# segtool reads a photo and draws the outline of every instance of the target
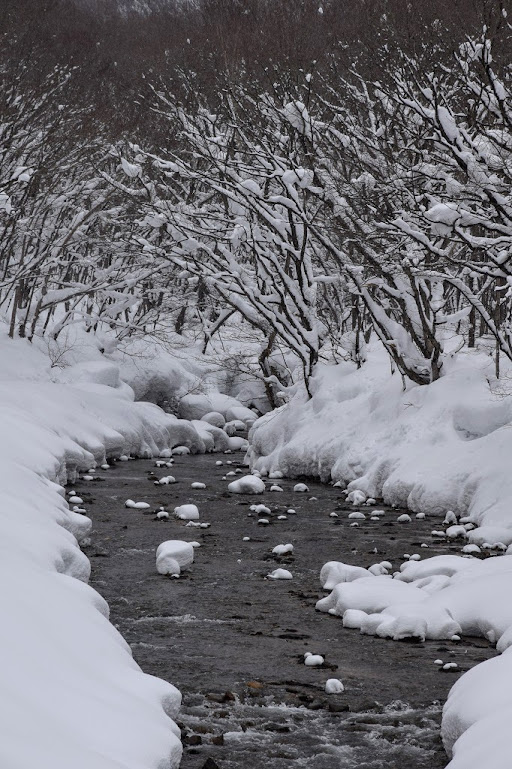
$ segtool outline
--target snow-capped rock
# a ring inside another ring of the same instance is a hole
[[[228,492],[240,494],[262,494],[265,490],[265,484],[261,479],[256,477],[253,475],[246,475],[232,482],[228,486]]]

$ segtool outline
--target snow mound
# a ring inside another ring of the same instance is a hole
[[[188,542],[177,540],[169,540],[160,544],[156,552],[156,567],[159,574],[179,576],[181,571],[191,565],[194,560],[194,548],[192,544]]]
[[[273,548],[272,553],[279,556],[291,553],[294,551],[294,546],[291,543],[278,545]]]
[[[219,412],[208,412],[201,417],[201,421],[205,422],[217,428],[221,429],[225,426],[226,421],[223,415]]]
[[[198,520],[200,516],[199,511],[196,505],[192,504],[184,504],[174,508],[174,515],[181,520],[194,521]]]
[[[290,571],[282,568],[278,568],[272,572],[267,575],[267,578],[275,580],[288,580],[294,578]]]
[[[371,576],[367,569],[361,567],[348,565],[342,562],[331,561],[326,563],[322,568],[320,574],[320,581],[323,588],[327,590],[332,590],[337,584],[350,581],[364,577]]]
[[[265,484],[261,479],[251,475],[246,475],[232,482],[228,486],[228,490],[233,493],[246,494],[262,494],[265,490]]]
[[[344,690],[344,686],[342,682],[338,679],[327,679],[325,686],[325,690],[326,694],[341,694]]]

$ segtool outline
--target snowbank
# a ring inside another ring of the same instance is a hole
[[[501,550],[512,541],[512,428],[512,398],[502,393],[505,384],[494,381],[489,358],[477,353],[465,353],[445,369],[445,375],[432,385],[419,387],[390,374],[388,359],[376,348],[360,370],[349,363],[320,368],[312,384],[313,397],[308,401],[298,392],[290,403],[258,420],[251,430],[249,457],[252,468],[264,475],[278,470],[291,477],[305,475],[333,481],[347,490],[349,500],[361,505],[369,496],[422,513],[462,515],[466,526],[450,525],[447,536],[461,535],[471,545],[497,545]],[[449,769],[503,769],[510,764],[509,722],[512,715],[512,692],[508,683],[512,674],[512,614],[509,597],[512,590],[512,558],[510,554],[482,561],[470,557],[448,556],[408,562],[393,580],[378,564],[368,570],[332,562],[323,567],[320,581],[332,592],[318,603],[317,608],[342,617],[344,626],[391,639],[416,638],[443,639],[462,633],[483,635],[496,645],[502,655],[465,673],[454,686],[445,705],[442,730],[445,747],[453,757]],[[458,519],[449,515],[447,525]]]
[[[180,443],[201,451],[201,440],[192,426],[167,415],[151,404],[136,403],[109,366],[84,367],[74,385],[50,382],[49,359],[26,343],[0,337],[0,418],[2,426],[0,448],[0,613],[3,630],[0,639],[0,766],[12,769],[40,766],[55,769],[175,769],[179,764],[182,749],[173,719],[179,710],[180,694],[172,685],[143,673],[133,659],[128,645],[108,620],[108,605],[87,583],[90,567],[77,542],[87,536],[92,522],[86,517],[69,510],[61,484],[104,459],[106,454],[135,453],[145,455]]]
[[[405,391],[400,375],[390,376],[389,362],[378,348],[360,370],[350,363],[320,368],[312,384],[313,396],[308,402],[300,392],[289,404],[257,420],[251,431],[249,457],[252,468],[264,473],[280,470],[289,477],[307,475],[346,484],[349,491],[360,490],[368,497],[383,498],[385,502],[407,507],[416,512],[444,513],[449,510],[464,514],[477,526],[467,537],[471,543],[512,543],[512,475],[509,469],[509,458],[512,453],[512,398],[495,396],[489,386],[489,372],[478,355],[463,357],[440,381],[421,387],[407,382]]]

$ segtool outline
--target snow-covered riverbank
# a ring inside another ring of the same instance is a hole
[[[87,583],[91,566],[77,544],[88,535],[91,520],[69,508],[61,484],[105,459],[106,453],[159,451],[176,440],[192,443],[198,439],[194,429],[168,416],[151,404],[132,403],[125,387],[90,383],[75,387],[50,381],[48,360],[25,342],[12,342],[2,338],[0,477],[0,601],[3,631],[0,640],[0,764],[7,769],[25,769],[34,765],[56,769],[112,769],[116,767],[178,767],[181,753],[179,731],[172,720],[180,705],[180,694],[172,685],[143,673],[132,658],[128,645],[108,621],[108,605]]]
[[[142,672],[132,658],[129,646],[108,621],[109,609],[102,597],[87,585],[91,566],[78,545],[88,537],[92,525],[80,500],[62,488],[79,476],[94,488],[94,469],[111,457],[170,455],[170,449],[180,444],[194,453],[240,447],[246,441],[232,433],[241,427],[235,422],[225,431],[198,418],[214,407],[204,398],[189,395],[182,403],[189,419],[180,419],[148,402],[135,402],[134,388],[149,397],[162,388],[163,397],[186,393],[198,379],[170,355],[157,357],[148,342],[129,356],[107,357],[98,348],[99,343],[78,329],[72,343],[53,345],[8,338],[6,324],[0,324],[0,404],[1,424],[0,459],[0,608],[4,630],[0,642],[0,765],[6,769],[25,769],[34,765],[54,769],[112,769],[119,766],[136,769],[174,769],[179,765],[182,748],[174,718],[179,710],[181,694],[170,684]],[[224,425],[224,414],[254,420],[256,416],[234,399],[215,393],[216,420]]]
[[[508,683],[512,674],[512,618],[508,597],[512,589],[512,557],[506,547],[512,542],[512,476],[509,469],[512,452],[512,399],[502,393],[503,384],[494,380],[491,361],[476,353],[462,355],[439,381],[422,387],[404,383],[398,373],[391,377],[386,357],[377,348],[359,371],[350,363],[320,369],[313,382],[313,397],[308,402],[298,393],[289,404],[259,420],[251,432],[251,467],[265,473],[278,470],[289,476],[309,475],[346,485],[348,498],[359,504],[372,497],[422,513],[448,513],[446,527],[436,535],[460,541],[461,555],[449,563],[424,559],[419,570],[415,564],[405,564],[399,579],[381,576],[342,573],[332,593],[318,608],[342,616],[346,610],[362,609],[356,617],[346,615],[346,624],[369,633],[392,637],[421,636],[442,638],[457,631],[485,635],[504,654],[465,674],[453,689],[444,710],[443,733],[446,747],[454,756],[450,769],[496,768],[508,765],[508,721],[512,713],[512,697]],[[479,556],[481,551],[489,555],[508,554],[482,562],[472,558],[470,552]]]
[[[134,402],[133,389],[121,379],[118,364],[99,354],[92,360],[75,361],[60,371],[41,349],[3,337],[1,343],[0,403],[3,441],[0,446],[2,613],[8,631],[0,640],[2,698],[0,736],[2,766],[22,769],[38,760],[43,766],[112,769],[116,766],[168,769],[178,766],[182,749],[174,721],[181,697],[174,687],[139,671],[122,636],[108,623],[108,606],[87,584],[90,565],[77,544],[89,534],[90,520],[67,502],[62,484],[104,462],[107,455],[156,455],[179,443],[199,452],[244,441],[219,429],[213,422],[252,416],[236,402],[218,393],[186,396],[179,407],[192,421],[178,419],[149,403]],[[314,395],[308,402],[298,393],[290,403],[260,419],[252,429],[250,455],[253,468],[265,474],[279,469],[285,476],[310,475],[347,484],[348,500],[360,505],[375,496],[425,514],[451,511],[445,535],[476,553],[501,554],[512,541],[512,482],[508,467],[512,444],[512,406],[493,381],[484,357],[466,354],[441,380],[429,386],[404,388],[399,375],[390,376],[388,362],[377,349],[360,371],[348,363],[320,369],[313,383]],[[343,616],[348,593],[355,587],[359,597],[349,607],[362,610],[350,626],[391,637],[416,634],[438,639],[457,632],[486,635],[504,654],[465,674],[453,688],[445,708],[444,737],[447,748],[454,750],[453,769],[502,767],[509,739],[504,725],[512,712],[510,688],[512,617],[506,601],[512,587],[512,558],[509,554],[483,562],[460,555],[454,565],[425,558],[416,574],[414,561],[400,572],[400,578],[359,574],[355,582],[336,584],[324,608]],[[374,606],[375,587],[382,585],[385,597]],[[27,721],[33,724],[30,741],[23,738]]]

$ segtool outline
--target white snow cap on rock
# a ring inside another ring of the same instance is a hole
[[[246,494],[262,494],[265,490],[265,483],[259,478],[253,475],[246,475],[232,482],[228,485],[228,489],[231,493]]]
[[[290,543],[278,545],[273,548],[272,553],[280,556],[294,552],[294,546]]]
[[[267,515],[271,514],[271,509],[266,506],[262,504],[254,505],[254,504],[249,507],[250,511],[255,512],[260,515],[263,514]]]
[[[249,445],[248,441],[244,438],[238,436],[228,437],[228,446],[231,451],[245,451],[248,449]]]
[[[290,571],[282,568],[278,568],[266,576],[270,579],[278,580],[283,579],[288,580],[294,578]]]
[[[338,679],[327,679],[325,686],[325,692],[328,694],[339,694],[343,692],[345,687],[342,682]]]
[[[207,413],[200,417],[201,420],[207,423],[220,429],[222,429],[226,423],[224,416],[219,412],[212,412]]]
[[[149,509],[150,507],[151,506],[147,503],[143,502],[136,502],[130,499],[129,499],[125,501],[125,506],[126,508],[137,509]]]
[[[306,484],[302,483],[296,483],[292,491],[300,493],[305,493],[309,491],[309,487]]]
[[[330,561],[323,565],[320,574],[320,583],[325,590],[332,590],[336,585],[340,583],[352,581],[361,577],[366,577],[370,576],[370,572],[366,569],[362,567],[349,565],[342,562]]]
[[[177,540],[168,540],[160,544],[156,552],[156,566],[158,573],[165,575],[174,575],[179,576],[181,570],[186,568],[192,564],[194,560],[194,548],[192,544],[188,542]]]
[[[154,482],[160,485],[167,485],[172,484],[176,482],[176,478],[171,475],[160,478],[158,481]]]
[[[317,654],[313,654],[310,652],[306,652],[304,655],[304,664],[309,667],[321,666],[324,662],[323,656]]]
[[[181,520],[194,521],[198,520],[200,516],[199,511],[196,505],[192,504],[184,504],[174,508],[174,515]]]
[[[358,506],[364,504],[368,496],[362,491],[357,489],[350,492],[349,493],[346,498],[346,501],[351,503],[355,506]]]

